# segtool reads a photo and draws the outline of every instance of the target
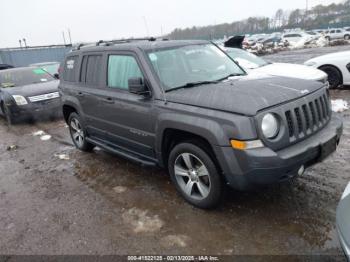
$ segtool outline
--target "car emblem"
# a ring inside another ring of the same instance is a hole
[[[305,94],[309,93],[309,90],[305,89],[306,90],[302,90],[301,93],[301,94]]]

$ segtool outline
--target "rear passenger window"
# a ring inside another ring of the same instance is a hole
[[[89,55],[83,57],[82,68],[81,70],[80,81],[91,85],[95,85],[98,84],[99,80],[102,60],[102,55]]]
[[[143,77],[143,76],[137,62],[133,56],[123,55],[110,55],[108,59],[108,87],[124,89],[128,89],[128,79],[135,77]]]
[[[67,57],[67,58],[64,65],[63,76],[63,80],[66,81],[71,82],[75,82],[76,80],[75,78],[77,70],[78,64],[78,56],[70,56],[72,57]]]

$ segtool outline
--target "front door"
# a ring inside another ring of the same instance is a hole
[[[113,53],[106,55],[105,63],[106,75],[104,73],[106,85],[98,91],[98,101],[93,113],[92,122],[89,128],[94,129],[95,134],[101,134],[100,138],[111,144],[133,152],[139,154],[153,158],[154,154],[153,148],[155,139],[154,132],[154,128],[155,122],[152,116],[153,108],[153,102],[152,98],[130,93],[128,90],[128,79],[134,77],[142,77],[146,83],[145,75],[136,57],[131,53]]]

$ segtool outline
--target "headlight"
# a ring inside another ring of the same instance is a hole
[[[277,119],[273,114],[269,113],[263,117],[261,127],[263,133],[266,138],[272,138],[276,137],[279,131],[279,123]]]
[[[18,95],[13,95],[13,97],[17,105],[24,105],[28,104],[27,100],[22,96]]]
[[[307,61],[303,64],[307,66],[311,66],[312,67],[317,65],[317,63],[312,61]]]
[[[342,200],[343,199],[350,195],[350,183],[349,183],[346,188],[342,196]]]

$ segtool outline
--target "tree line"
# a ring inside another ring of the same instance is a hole
[[[181,29],[177,28],[167,36],[172,39],[218,39],[239,34],[268,33],[276,31],[282,31],[286,29],[301,28],[308,30],[315,29],[321,29],[335,27],[350,26],[350,0],[347,0],[342,3],[326,5],[318,5],[308,10],[306,9],[297,9],[289,11],[278,9],[272,18],[266,17],[250,17],[247,19],[230,23],[198,27],[194,26],[190,28]]]

